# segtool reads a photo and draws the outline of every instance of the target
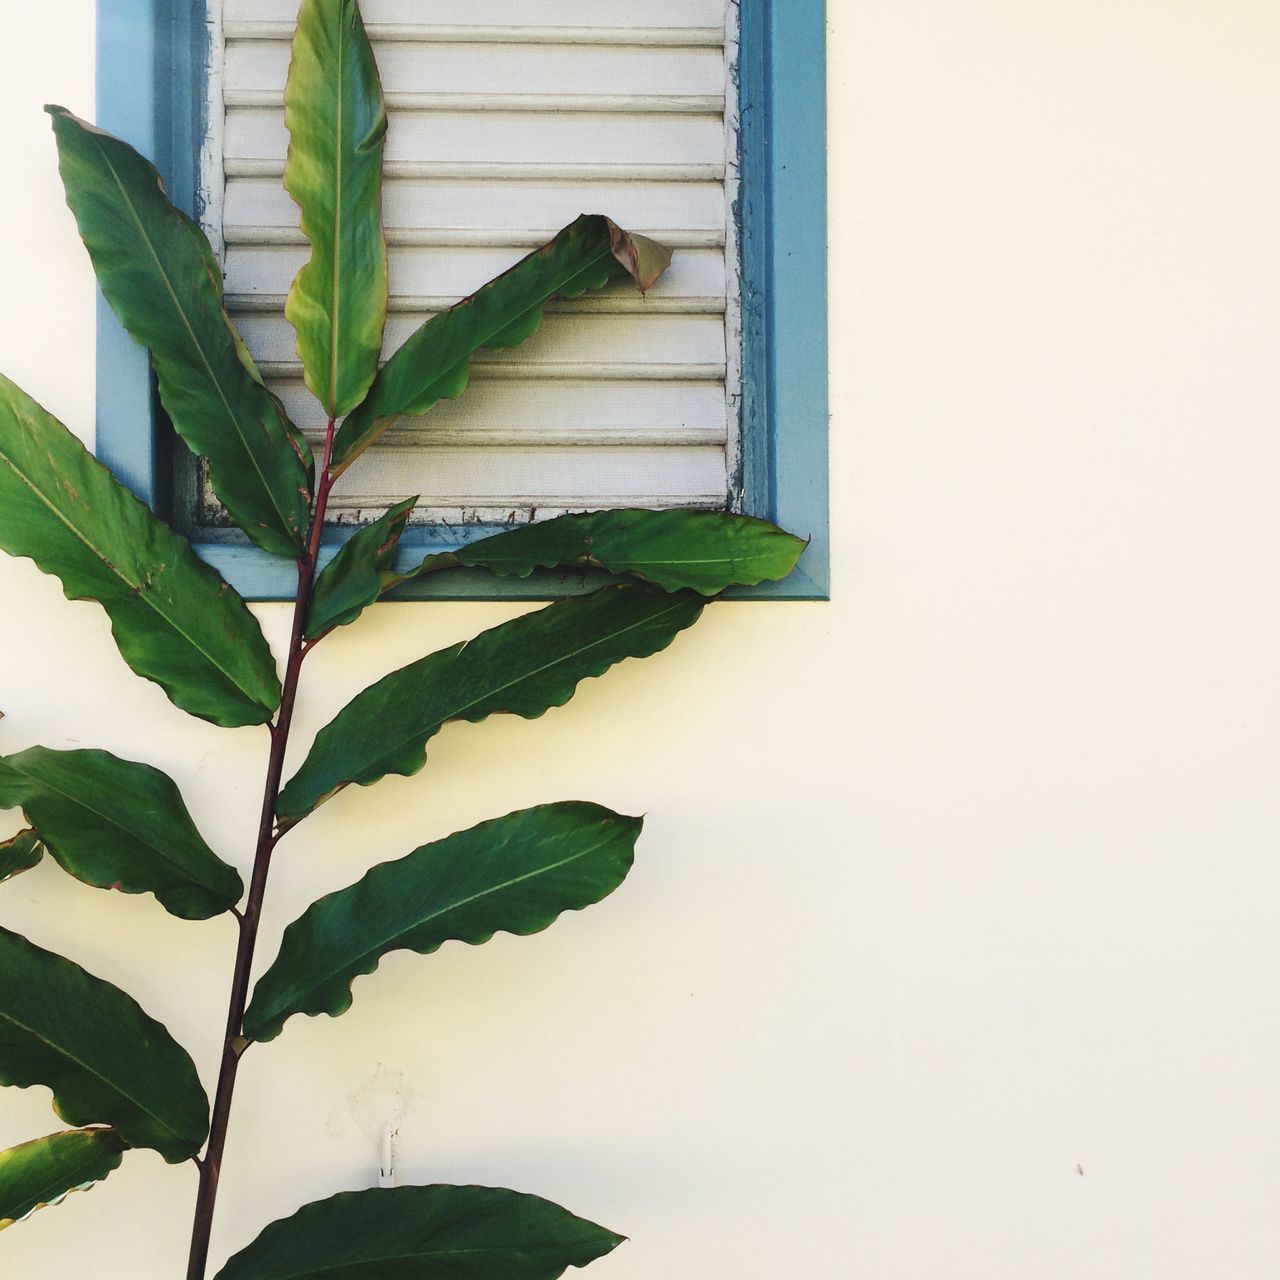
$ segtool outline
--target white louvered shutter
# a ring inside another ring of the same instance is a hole
[[[726,506],[737,453],[737,315],[732,218],[736,112],[727,90],[736,40],[736,5],[722,0],[654,0],[626,8],[597,0],[362,0],[390,108],[383,210],[390,245],[391,297],[384,354],[390,354],[427,316],[469,294],[582,213],[603,213],[676,249],[674,267],[646,298],[620,283],[595,296],[550,306],[541,332],[517,350],[477,356],[471,388],[460,401],[442,402],[421,418],[401,420],[343,479],[332,504],[338,519],[367,519],[401,497],[423,494],[419,518],[442,523],[541,518],[567,510],[616,506]],[[297,0],[224,0],[211,6],[215,61],[202,180],[207,228],[224,254],[229,306],[265,376],[309,435],[324,427],[319,410],[304,388],[283,300],[306,255],[294,206],[281,185],[286,145],[282,99]]]

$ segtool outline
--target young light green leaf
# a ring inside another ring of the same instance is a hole
[[[196,556],[189,543],[162,523],[109,473],[60,422],[0,375],[0,550],[33,559],[39,568],[60,578],[68,598],[97,600],[110,616],[114,638],[126,663],[139,675],[160,684],[175,705],[198,717],[229,727],[266,723],[279,703],[281,690],[272,655],[255,620],[240,596]]]
[[[381,166],[387,120],[379,75],[356,0],[304,0],[299,13],[285,95],[285,118],[290,140],[283,184],[301,209],[301,226],[311,245],[312,256],[296,278],[286,304],[286,317],[294,326],[307,385],[332,418],[343,416],[362,400],[375,377],[382,341],[388,290],[388,266],[381,216]]]
[[[233,520],[254,543],[271,553],[296,558],[302,554],[309,511],[309,451],[276,398],[268,391],[223,306],[222,274],[202,230],[166,198],[157,170],[133,148],[57,107],[50,107],[66,195],[107,300],[133,338],[150,349],[162,401],[177,431],[194,451],[207,459],[211,486]]]
[[[403,579],[394,573],[394,563],[398,544],[417,499],[411,498],[392,507],[378,520],[360,530],[344,545],[316,579],[304,635],[310,640],[318,638],[334,628],[351,623],[390,586]]]
[[[111,1129],[80,1129],[53,1134],[0,1152],[0,1230],[22,1221],[38,1210],[56,1205],[73,1192],[89,1190],[119,1167],[126,1147],[119,1134]]]
[[[356,884],[320,899],[284,931],[279,954],[257,985],[243,1025],[246,1037],[259,1041],[273,1040],[293,1014],[339,1016],[351,1006],[353,979],[373,972],[384,955],[398,948],[429,955],[450,939],[480,945],[500,931],[524,937],[549,927],[560,914],[593,905],[612,893],[628,875],[642,822],[587,802],[564,802],[518,811],[421,847],[403,858],[374,867]]]
[[[206,919],[228,910],[244,894],[240,875],[211,850],[194,825],[176,785],[160,770],[97,750],[57,751],[37,746],[0,760],[0,808],[21,807],[56,861],[66,872],[91,885],[131,893],[151,892],[174,915],[188,919]]]
[[[3,842],[0,842],[0,883],[37,866],[43,857],[44,848],[36,831],[28,829]]]
[[[514,348],[538,330],[546,302],[557,296],[572,298],[601,287],[617,276],[629,275],[643,292],[652,287],[670,262],[671,253],[651,240],[624,231],[604,216],[584,215],[564,229],[553,240],[452,308],[432,318],[405,342],[378,374],[368,397],[343,423],[335,440],[334,471],[342,471],[399,416],[424,413],[441,399],[459,397],[468,386],[470,358],[479,350]]]
[[[543,1280],[558,1280],[569,1267],[584,1267],[614,1250],[625,1238],[574,1215],[545,1199],[504,1189],[470,1186],[432,1185],[345,1193],[305,1206],[291,1217],[269,1225],[252,1244],[230,1259],[215,1280],[390,1280]]]
[[[130,996],[62,957],[38,947],[21,936],[0,928],[0,1085],[50,1087],[57,1114],[70,1125],[110,1124],[129,1146],[153,1148],[172,1164],[190,1158],[201,1146],[208,1132],[208,1101],[190,1058],[161,1024],[148,1016]]]
[[[685,510],[610,510],[570,515],[515,528],[427,558],[420,570],[400,576],[392,585],[422,574],[457,566],[481,567],[501,576],[527,577],[538,568],[598,568],[647,580],[668,590],[691,589],[711,597],[731,586],[751,586],[784,578],[793,570],[808,543],[766,521],[724,512]]]
[[[303,765],[281,793],[277,811],[282,828],[293,824],[348,784],[370,785],[388,774],[413,775],[425,765],[427,741],[452,719],[476,722],[502,711],[530,719],[569,701],[581,680],[599,675],[626,658],[647,657],[664,649],[700,616],[705,600],[694,592],[669,593],[645,584],[608,586],[590,594],[561,601],[498,626],[465,643],[457,644],[394,672],[355,697],[317,736]]]

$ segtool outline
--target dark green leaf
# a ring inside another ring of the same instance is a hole
[[[0,1230],[20,1222],[39,1209],[56,1205],[72,1192],[88,1190],[119,1167],[126,1145],[113,1129],[68,1130],[42,1138],[0,1152]]]
[[[306,627],[306,639],[316,639],[334,628],[352,623],[368,605],[401,579],[393,570],[398,543],[417,500],[412,498],[393,506],[377,521],[362,529],[345,544],[316,579]]]
[[[785,578],[795,566],[808,543],[761,519],[721,512],[684,510],[609,510],[578,515],[572,514],[506,531],[457,549],[429,557],[419,572],[432,572],[457,565],[481,567],[501,576],[528,577],[536,568],[595,567],[644,579],[669,590],[692,589],[710,597],[734,585],[751,585]],[[394,581],[404,581],[418,575],[411,572]]]
[[[55,1112],[70,1125],[111,1124],[129,1146],[155,1148],[172,1164],[189,1158],[200,1148],[208,1132],[208,1101],[191,1060],[160,1023],[149,1017],[130,996],[62,957],[38,947],[21,936],[0,928],[0,1084],[24,1087],[41,1084],[53,1090]]]
[[[0,376],[0,549],[33,559],[39,568],[60,578],[68,598],[97,600],[110,616],[113,634],[124,659],[137,674],[160,684],[176,706],[225,727],[265,723],[280,703],[280,686],[272,655],[257,624],[241,597],[196,556],[189,543],[161,522],[102,466],[67,429],[5,377]]]
[[[694,592],[667,593],[656,587],[639,585],[608,586],[590,594],[566,600],[508,622],[394,672],[358,695],[319,733],[301,769],[282,791],[277,812],[283,826],[291,825],[350,782],[368,786],[387,774],[413,775],[425,764],[427,741],[452,719],[476,722],[501,711],[532,719],[570,700],[580,680],[600,675],[622,659],[649,656],[666,648],[678,633],[695,623],[706,602]]]
[[[244,894],[240,874],[214,854],[193,824],[176,784],[158,769],[95,750],[57,751],[35,746],[14,756],[0,757],[0,808],[21,807],[37,829],[53,857],[68,873],[95,887],[118,889],[126,893],[151,892],[173,914],[186,919],[206,919],[228,910]]]
[[[286,304],[286,316],[295,327],[307,385],[332,418],[343,416],[362,400],[374,378],[381,347],[388,288],[388,267],[381,217],[381,165],[387,121],[379,75],[356,0],[304,0],[299,13],[285,95],[285,118],[290,140],[283,184],[301,209],[301,224],[313,254],[296,278]]]
[[[628,875],[642,822],[589,803],[565,802],[516,812],[423,846],[402,859],[374,867],[356,884],[320,899],[285,930],[278,956],[258,983],[244,1022],[245,1035],[258,1042],[274,1039],[294,1013],[339,1015],[351,1007],[353,979],[374,971],[385,954],[398,948],[429,955],[450,939],[480,945],[502,930],[522,937],[546,929],[562,912],[585,909],[613,892]]]
[[[0,883],[37,866],[43,857],[44,849],[37,832],[33,830],[24,830],[8,840],[0,843]]]
[[[215,1280],[405,1280],[558,1280],[569,1267],[584,1267],[615,1249],[625,1238],[576,1216],[545,1199],[508,1190],[473,1186],[433,1185],[346,1193],[306,1206],[289,1218],[272,1224],[250,1245],[230,1259]]]
[[[626,232],[602,215],[583,215],[541,248],[452,308],[432,318],[405,342],[380,371],[367,400],[343,422],[334,445],[335,471],[343,470],[400,415],[425,413],[438,399],[459,397],[468,385],[470,357],[481,349],[503,349],[516,346],[538,330],[546,302],[555,296],[574,297],[603,286],[615,277],[629,274],[641,290],[649,290],[669,264],[671,253],[652,241]]]
[[[150,349],[162,401],[177,431],[195,452],[208,459],[210,483],[231,517],[257,545],[272,553],[295,558],[301,556],[309,512],[309,453],[275,397],[268,391],[224,308],[221,271],[202,230],[166,198],[157,169],[131,147],[57,107],[50,107],[66,194],[106,298],[134,339]]]

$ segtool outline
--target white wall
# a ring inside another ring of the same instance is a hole
[[[589,1274],[621,1280],[856,1276],[861,1280],[1194,1280],[1280,1275],[1280,973],[1276,774],[1280,278],[1280,177],[1275,148],[1280,9],[1268,0],[832,0],[834,603],[722,607],[664,657],[620,670],[544,720],[448,729],[424,774],[344,796],[281,848],[265,942],[311,897],[432,836],[524,803],[579,796],[650,814],[636,875],[616,897],[536,938],[387,961],[343,1020],[301,1020],[245,1060],[214,1253],[220,1258],[295,1205],[373,1179],[372,1113],[404,1086],[404,1180],[476,1180],[536,1189],[634,1238]],[[0,365],[81,431],[92,423],[92,279],[60,195],[41,101],[92,106],[91,0],[30,7],[8,0],[1,46]],[[203,728],[123,670],[95,607],[71,603],[26,563],[0,561],[0,746],[96,744],[170,769],[217,848],[246,864],[265,735]],[[45,867],[0,890],[0,919],[129,987],[195,1051],[210,1082],[230,962],[231,928],[173,921],[151,901],[102,895]],[[4,1275],[169,1280],[180,1274],[195,1174],[139,1152],[103,1187],[2,1236]],[[513,611],[482,605],[392,608],[326,644],[308,667],[304,734],[373,676]],[[47,1093],[4,1094],[0,1146],[50,1130]],[[260,614],[278,644],[286,616],[272,606]]]

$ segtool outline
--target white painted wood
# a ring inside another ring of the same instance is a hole
[[[567,363],[589,365],[596,363],[675,364],[723,364],[725,360],[724,325],[720,316],[618,315],[603,319],[593,316],[555,314],[545,317],[540,331],[519,346],[502,352],[481,352],[475,357],[477,364],[499,363],[526,364]],[[267,363],[292,359],[296,340],[293,328],[281,315],[246,314],[238,320],[241,331],[255,357]],[[421,324],[422,318],[412,314],[390,314],[385,331],[384,356],[392,354]]]
[[[548,112],[509,113],[489,110],[474,112],[392,112],[385,154],[389,167],[412,162],[446,165],[639,165],[680,165],[724,167],[725,137],[722,121],[713,116],[651,113],[609,116]],[[282,107],[268,108],[230,108],[226,114],[226,153],[229,161],[263,160],[283,164],[289,142]]]
[[[738,220],[728,215],[725,221],[726,240],[725,257],[727,278],[725,296],[724,334],[726,353],[725,393],[727,417],[736,424],[742,419],[744,372],[743,362],[744,322],[742,306],[742,262]],[[722,140],[724,161],[724,206],[727,211],[737,209],[741,194],[739,164],[740,110],[736,93],[727,96]],[[725,0],[727,8],[724,49],[726,83],[734,83],[739,58],[740,0]],[[728,498],[730,506],[740,506],[743,500],[741,477],[744,471],[744,452],[741,431],[734,430],[726,440],[727,472],[734,487]]]
[[[481,353],[473,362],[472,379],[479,380],[490,378],[516,381],[549,380],[648,380],[668,382],[706,382],[723,383],[726,376],[726,364],[698,364],[677,362],[610,361],[606,362],[533,361],[507,355]],[[271,361],[265,359],[259,362],[260,371],[267,378],[301,378],[301,362],[291,360]]]
[[[197,177],[197,216],[206,230],[215,254],[220,258],[225,254],[225,243],[222,236],[223,204],[225,195],[226,115],[223,105],[224,91],[225,48],[221,5],[212,2],[206,11],[205,22],[208,51],[207,75],[206,126],[200,153]]]
[[[634,181],[680,183],[723,182],[725,174],[724,164],[695,165],[579,164],[551,165],[543,163],[494,164],[490,163],[391,161],[384,163],[384,177],[389,180],[480,181],[563,183],[581,184],[591,182],[614,183]],[[234,158],[226,161],[225,170],[227,178],[282,178],[285,166],[283,158],[276,160]]]
[[[420,499],[410,523],[449,532],[475,524],[521,525],[552,518],[558,515],[611,508],[680,509],[724,509],[724,500],[721,494],[595,494],[582,497],[551,495],[520,495],[501,505],[448,495],[428,500],[422,496],[432,491],[424,488],[419,495]],[[372,494],[330,497],[327,521],[338,524],[367,524],[384,514],[388,507],[412,494]]]
[[[519,228],[413,227],[387,227],[386,240],[390,247],[440,247],[509,248],[530,251],[548,242],[572,217],[560,223],[549,222],[540,227]],[[298,228],[290,226],[239,226],[224,224],[224,234],[227,245],[252,244],[285,246],[306,244],[305,238]],[[722,247],[725,240],[724,230],[680,230],[647,226],[631,221],[630,229],[659,239],[670,248],[679,250]]]
[[[623,226],[656,234],[715,233],[714,244],[723,241],[725,222],[723,187],[717,182],[679,183],[662,182],[582,183],[392,180],[383,183],[383,219],[388,231],[485,229],[500,232],[557,230],[584,212],[606,212]],[[229,240],[242,238],[232,232],[242,227],[298,228],[298,208],[277,179],[231,179],[226,186],[224,224]]]
[[[590,448],[586,447],[514,448],[428,448],[385,444],[361,457],[334,490],[337,503],[368,506],[373,497],[379,506],[416,494],[432,494],[433,504],[445,507],[471,503],[491,507],[551,504],[561,508],[612,505],[617,498],[645,501],[678,499],[705,502],[722,501],[726,480],[722,448]]]
[[[722,47],[724,43],[723,27],[608,28],[586,26],[555,27],[451,25],[446,26],[417,23],[382,23],[369,21],[365,24],[370,39],[376,43],[396,42],[440,44],[490,44],[499,43],[631,46],[678,48]],[[245,41],[290,41],[293,33],[293,23],[252,19],[228,24],[227,38]]]
[[[524,255],[518,247],[444,247],[428,248],[393,247],[389,253],[390,285],[393,296],[438,297],[456,302],[513,265]],[[627,299],[630,305],[642,307],[665,299],[724,298],[725,270],[723,254],[717,250],[689,250],[675,255],[671,267],[649,294],[642,298],[622,280],[605,288],[597,297]],[[308,254],[302,246],[246,245],[229,247],[225,265],[228,292],[234,294],[264,293],[284,297]]]
[[[590,113],[631,116],[646,114],[685,114],[697,116],[722,116],[725,109],[725,95],[658,94],[530,93],[482,93],[419,91],[388,91],[385,95],[387,107],[392,115],[398,111],[443,112],[564,113]],[[284,99],[280,90],[230,89],[224,91],[224,103],[230,107],[257,108],[280,108]]]
[[[388,355],[426,320],[505,270],[583,212],[601,212],[676,249],[673,268],[647,297],[622,282],[589,297],[551,304],[540,333],[517,350],[479,354],[467,396],[400,422],[344,480],[334,510],[345,520],[374,514],[389,501],[421,491],[424,520],[515,519],[588,505],[724,505],[737,448],[737,355],[726,348],[726,325],[736,326],[736,301],[727,286],[735,120],[725,117],[736,13],[726,38],[726,0],[654,0],[641,10],[574,0],[365,0],[362,6],[378,57],[389,107],[384,216],[390,249],[391,291],[385,349]],[[288,144],[282,105],[295,0],[226,0],[214,5],[221,55],[203,176],[224,257],[228,305],[263,373],[313,440],[323,431],[323,415],[303,386],[292,328],[283,319],[284,298],[307,254],[294,205],[280,185]]]
[[[573,432],[576,437],[620,441],[649,434],[686,432],[708,442],[724,442],[730,429],[723,394],[715,382],[677,383],[646,381],[563,380],[513,381],[476,376],[463,399],[441,402],[424,416],[399,419],[392,432],[417,436],[465,436],[479,432],[491,440],[504,436],[517,441],[529,435],[547,439],[559,431]],[[325,420],[321,409],[299,378],[278,380],[275,387],[292,419],[310,433],[322,432]]]
[[[723,26],[725,8],[723,0],[645,0],[643,6],[602,3],[598,0],[384,0],[362,0],[361,10],[367,24],[423,24],[425,13],[433,26],[518,26],[533,29],[551,27],[593,27],[604,31],[638,26],[638,20],[653,28],[710,28]],[[224,0],[225,17],[228,23],[255,21],[292,23],[298,10],[298,0]]]
[[[723,54],[719,48],[675,49],[642,46],[631,48],[559,45],[412,44],[398,41],[374,44],[384,90],[390,95],[417,93],[500,96],[517,92],[521,94],[673,96],[723,96],[725,86]],[[228,94],[250,92],[281,95],[286,78],[290,49],[285,41],[227,41],[225,75]]]
[[[545,429],[477,426],[469,422],[454,430],[427,418],[394,423],[380,443],[380,447],[482,446],[488,448],[612,447],[668,447],[725,446],[726,438],[723,431],[666,424],[614,430],[597,427],[573,428],[560,423]],[[326,434],[322,427],[305,433],[314,448],[321,446]]]
[[[727,301],[722,297],[670,297],[639,294],[630,288],[613,291],[595,291],[577,298],[553,299],[546,306],[547,314],[581,315],[622,314],[672,315],[724,315]],[[389,297],[389,314],[411,313],[423,321],[453,306],[459,299],[427,296],[421,297],[400,294]],[[286,296],[282,294],[226,294],[227,305],[236,312],[276,313],[284,311]]]

